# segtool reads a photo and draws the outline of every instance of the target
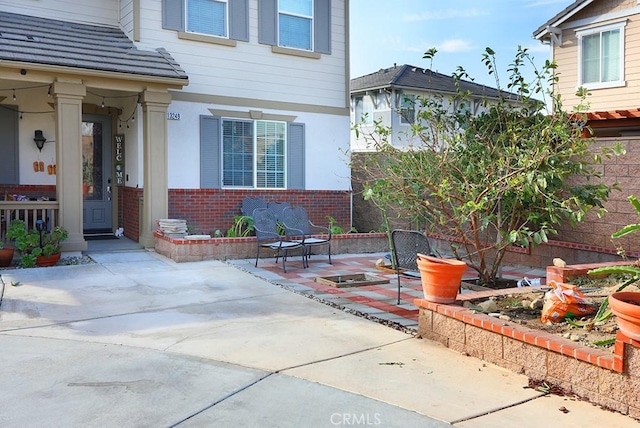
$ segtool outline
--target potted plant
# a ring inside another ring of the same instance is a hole
[[[640,293],[636,292],[623,291],[627,286],[640,281],[640,269],[636,261],[636,265],[630,266],[610,266],[590,270],[588,273],[596,275],[601,274],[607,275],[612,274],[620,274],[627,275],[628,279],[620,286],[607,298],[603,301],[600,312],[604,312],[608,304],[614,316],[616,314],[619,329],[627,336],[635,340],[640,341]],[[610,236],[615,239],[640,231],[640,223],[636,223],[627,225]],[[635,195],[631,195],[627,198],[640,217],[640,201]]]
[[[9,246],[5,247],[5,243],[1,240],[0,241],[0,267],[6,267],[10,265],[14,255],[14,248]]]
[[[21,257],[19,265],[24,268],[38,266],[52,266],[56,264],[60,257],[61,247],[62,242],[68,238],[68,232],[61,226],[56,226],[50,232],[46,231],[46,227],[44,222],[39,221],[37,229],[27,230],[26,226],[23,220],[18,219],[12,222],[7,233],[7,237],[15,242],[15,247],[19,252]]]
[[[461,281],[467,266],[466,262],[459,260],[434,257],[418,253],[417,263],[421,278],[425,300],[437,303],[448,304],[455,302],[460,287]]]

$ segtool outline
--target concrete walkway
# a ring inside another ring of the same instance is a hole
[[[393,427],[537,427],[638,426],[634,420],[567,397],[547,396],[526,387],[527,378],[397,330],[357,317],[284,289],[221,261],[178,264],[152,252],[130,250],[121,252],[97,252],[90,255],[98,264],[31,269],[1,270],[0,343],[1,354],[0,427],[290,427],[376,426]]]

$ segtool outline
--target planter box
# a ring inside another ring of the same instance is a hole
[[[256,256],[257,246],[255,237],[196,239],[170,238],[155,231],[155,251],[177,262],[189,262],[209,260],[250,259]],[[331,241],[331,254],[356,254],[385,252],[389,251],[387,236],[385,233],[347,233],[349,234],[333,235]],[[262,257],[266,258],[271,257],[268,251],[263,251]]]

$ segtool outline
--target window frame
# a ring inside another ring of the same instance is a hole
[[[606,25],[577,30],[576,32],[578,48],[578,87],[583,87],[590,90],[625,86],[625,34],[626,20],[621,22],[611,23]],[[599,38],[600,46],[602,46],[602,34],[608,32],[617,30],[619,33],[619,61],[618,65],[619,69],[619,75],[617,80],[609,81],[602,81],[602,72],[603,64],[602,51],[600,48],[599,57],[599,80],[595,82],[585,83],[583,74],[584,72],[584,37],[599,34]]]
[[[185,32],[189,34],[195,34],[202,35],[210,37],[217,37],[225,39],[229,39],[230,26],[229,21],[230,17],[229,10],[229,0],[207,0],[216,3],[224,3],[224,35],[194,31],[189,29],[189,5],[192,0],[185,0],[185,20],[184,24]]]
[[[288,190],[288,177],[289,127],[289,123],[285,121],[273,120],[252,120],[229,117],[223,117],[220,121],[220,136],[221,140],[220,149],[220,184],[222,189],[245,189],[268,190]],[[252,123],[252,186],[247,186],[231,185],[225,184],[225,162],[224,141],[225,137],[224,132],[224,126],[225,122],[235,122]],[[281,153],[277,154],[282,157],[282,170],[271,171],[277,174],[282,174],[282,187],[259,187],[259,173],[258,167],[259,159],[259,144],[258,123],[273,123],[282,126],[282,130],[284,134],[284,142]]]
[[[277,0],[277,28],[276,32],[277,38],[277,46],[288,49],[293,49],[308,52],[314,52],[314,44],[315,22],[315,0],[307,0],[311,2],[310,6],[311,14],[309,16],[287,11],[283,11],[280,6],[280,0]],[[284,45],[281,40],[280,18],[283,15],[307,19],[309,20],[309,48],[307,49],[299,47]]]
[[[416,94],[411,94],[401,93],[399,103],[397,110],[400,117],[400,123],[408,125],[415,123],[416,113]],[[410,113],[410,118],[404,117],[406,116],[405,112]],[[408,103],[407,100],[411,100],[411,104]]]

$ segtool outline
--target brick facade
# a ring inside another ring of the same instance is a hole
[[[169,189],[169,218],[186,219],[188,225],[193,226],[195,234],[209,234],[213,236],[215,231],[219,230],[224,233],[233,226],[235,216],[241,214],[242,199],[246,197],[262,197],[268,202],[288,202],[294,206],[301,206],[306,209],[311,221],[319,225],[328,226],[329,222],[327,216],[333,217],[339,225],[347,231],[351,228],[351,193],[346,191],[301,191],[289,190],[285,191],[212,189]]]

